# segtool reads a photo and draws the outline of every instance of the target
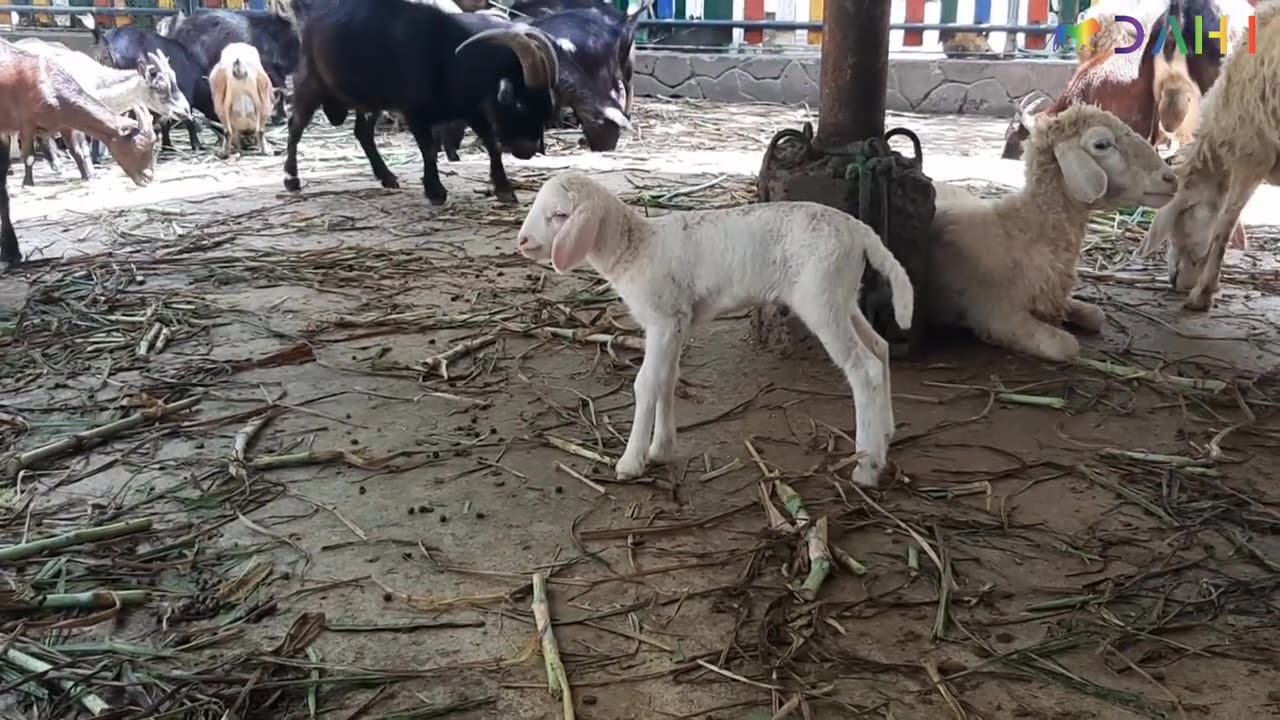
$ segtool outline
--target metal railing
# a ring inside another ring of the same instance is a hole
[[[891,50],[944,51],[950,55],[1047,53],[1057,22],[1072,22],[1093,0],[884,0],[892,3]],[[816,51],[820,45],[823,0],[655,0],[640,23],[639,46],[751,52]],[[267,11],[271,0],[33,0],[28,4],[0,4],[0,29],[79,28],[79,22],[71,23],[71,16],[92,12],[99,27],[138,22],[147,25],[180,9],[191,14],[207,9],[232,9],[250,13]],[[640,0],[607,0],[622,9]],[[509,4],[511,0],[494,0],[495,4]]]

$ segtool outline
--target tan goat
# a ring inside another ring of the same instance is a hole
[[[222,157],[227,157],[240,151],[241,134],[252,133],[261,154],[270,154],[271,150],[263,135],[272,110],[274,87],[262,64],[258,50],[247,43],[231,43],[223,49],[219,61],[211,71],[209,77],[216,114],[226,134]]]

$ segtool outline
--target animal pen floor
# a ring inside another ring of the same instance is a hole
[[[900,477],[876,492],[860,492],[828,470],[851,454],[852,406],[842,377],[818,349],[781,360],[752,348],[743,316],[719,320],[697,334],[683,359],[677,411],[686,461],[624,486],[611,480],[631,417],[631,383],[639,363],[631,321],[589,270],[561,277],[516,255],[513,236],[541,179],[566,164],[598,171],[634,203],[689,209],[747,202],[762,149],[775,130],[802,122],[799,109],[641,101],[639,131],[614,155],[586,154],[565,131],[536,162],[506,161],[523,207],[501,208],[485,195],[486,162],[473,146],[460,164],[442,163],[451,204],[432,211],[421,197],[419,161],[407,134],[379,136],[404,191],[379,189],[347,128],[314,125],[301,144],[302,194],[284,193],[280,157],[162,159],[155,185],[138,190],[113,166],[87,186],[38,165],[36,189],[14,189],[19,234],[34,265],[0,279],[0,447],[27,451],[160,403],[198,397],[192,410],[49,460],[0,485],[0,546],[143,517],[154,523],[113,540],[1,562],[0,717],[71,718],[80,707],[12,663],[16,651],[53,664],[52,679],[78,679],[108,706],[150,718],[557,718],[530,613],[532,572],[548,572],[551,614],[579,716],[589,720],[708,718],[766,720],[800,693],[816,718],[1255,718],[1280,716],[1280,550],[1278,274],[1264,267],[1277,242],[1260,224],[1278,203],[1265,187],[1246,214],[1256,251],[1231,254],[1222,300],[1209,316],[1184,313],[1159,264],[1120,270],[1142,232],[1123,216],[1099,217],[1085,254],[1082,293],[1110,312],[1107,330],[1086,343],[1086,356],[1152,370],[1134,379],[1098,367],[1050,366],[959,338],[893,368]],[[973,178],[983,193],[1019,178],[1021,165],[998,160],[1003,121],[892,116],[921,133],[933,178]],[[839,562],[812,603],[786,589],[804,578],[805,539],[772,526],[760,497],[777,479],[796,489],[812,518],[825,518],[832,543],[866,566],[861,577]],[[31,611],[41,594],[137,588],[155,591],[144,608]],[[448,362],[448,379],[423,372],[423,360],[482,336],[497,340]],[[627,338],[608,346],[583,336]]]

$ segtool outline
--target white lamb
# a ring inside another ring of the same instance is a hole
[[[631,433],[616,469],[619,480],[641,476],[648,461],[666,462],[676,455],[674,400],[680,351],[692,327],[736,309],[772,302],[785,303],[818,337],[851,386],[856,416],[856,449],[864,454],[853,474],[854,483],[874,488],[886,461],[887,450],[895,427],[891,403],[887,346],[857,308],[861,276],[867,263],[886,276],[892,290],[895,319],[900,328],[910,328],[914,291],[903,268],[869,227],[846,213],[810,202],[775,202],[718,210],[681,212],[655,218],[642,218],[596,181],[568,170],[547,181],[538,193],[518,234],[518,249],[525,257],[536,260],[550,258],[556,272],[568,272],[585,262],[611,283],[645,333],[645,356],[634,385],[636,405]]]
[[[272,152],[264,136],[268,120],[271,115],[274,87],[262,64],[258,50],[248,43],[230,43],[222,51],[219,61],[210,72],[209,76],[216,114],[226,133],[222,157],[227,157],[240,150],[241,134],[252,133],[260,153],[266,155]]]
[[[1170,284],[1179,291],[1190,291],[1184,305],[1187,310],[1208,311],[1217,292],[1222,263],[1227,245],[1245,248],[1247,241],[1238,219],[1245,205],[1262,182],[1280,186],[1280,45],[1280,1],[1260,2],[1256,9],[1256,53],[1235,49],[1225,62],[1220,75],[1203,99],[1199,128],[1191,143],[1184,147],[1178,170],[1182,184],[1173,200],[1158,212],[1137,254],[1146,257],[1168,241],[1167,261]]]
[[[1100,331],[1106,319],[1102,309],[1071,297],[1077,280],[1076,266],[1091,211],[1136,204],[1159,207],[1170,200],[1177,188],[1175,173],[1148,142],[1113,114],[1084,103],[1037,121],[1025,146],[1025,185],[1019,192],[994,200],[981,200],[952,186],[938,184],[934,224],[935,238],[924,266],[930,268],[921,290],[929,305],[917,309],[917,323],[965,327],[985,341],[1041,359],[1063,363],[1079,355],[1079,340],[1059,327],[1065,320],[1091,333]]]

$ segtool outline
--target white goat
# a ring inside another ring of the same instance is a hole
[[[1256,6],[1256,53],[1243,51],[1238,47],[1229,55],[1218,78],[1202,100],[1200,124],[1190,145],[1184,146],[1178,169],[1181,182],[1176,198],[1157,213],[1137,254],[1146,257],[1168,241],[1167,261],[1170,284],[1179,291],[1190,291],[1184,305],[1187,310],[1208,311],[1218,290],[1222,263],[1227,245],[1245,248],[1248,241],[1238,220],[1245,205],[1262,182],[1280,186],[1280,95],[1276,92],[1280,79],[1280,2],[1265,1]]]
[[[248,43],[230,43],[222,51],[219,61],[212,69],[209,76],[215,111],[226,133],[222,156],[227,157],[240,150],[241,134],[252,133],[261,154],[265,155],[271,152],[264,135],[272,109],[274,87],[262,64],[258,50]]]
[[[812,202],[780,202],[750,205],[729,209],[675,213],[657,218],[642,218],[596,181],[567,170],[550,179],[541,187],[519,232],[518,249],[525,257],[536,260],[550,258],[556,272],[565,273],[586,262],[611,283],[645,333],[645,355],[634,385],[636,408],[628,443],[615,469],[619,480],[641,476],[648,461],[666,462],[677,453],[674,402],[680,352],[691,328],[735,309],[772,302],[786,303],[817,336],[851,385],[856,417],[856,449],[864,454],[852,477],[860,485],[874,487],[885,464],[894,425],[890,393],[887,343],[876,334],[857,306],[861,278],[867,263],[887,277],[892,291],[896,324],[909,329],[913,312],[913,289],[903,268],[869,227],[846,213]]]
[[[994,200],[981,200],[953,186],[938,184],[934,225],[936,236],[925,265],[930,268],[920,296],[929,298],[928,307],[917,309],[917,322],[966,327],[983,340],[1044,360],[1066,362],[1079,355],[1079,341],[1059,326],[1066,320],[1089,332],[1098,332],[1106,321],[1102,309],[1071,297],[1077,280],[1076,265],[1091,211],[1133,204],[1161,207],[1177,189],[1175,172],[1160,157],[1156,150],[1115,115],[1084,103],[1037,122],[1025,146],[1025,185],[1019,192]]]

